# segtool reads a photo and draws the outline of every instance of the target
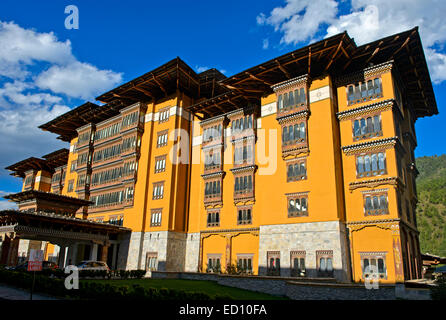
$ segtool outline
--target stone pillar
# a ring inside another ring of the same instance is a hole
[[[9,266],[13,266],[17,265],[18,259],[18,254],[19,244],[20,238],[16,236],[12,240],[9,249],[7,265]]]
[[[67,265],[71,264],[72,265],[76,265],[77,263],[78,243],[73,243],[75,244],[70,245],[68,252],[67,258]]]
[[[66,252],[67,247],[63,245],[59,245],[60,248],[59,253],[59,257],[58,262],[59,268],[63,269],[65,268]]]
[[[10,249],[11,241],[10,236],[9,238],[6,234],[3,239],[1,253],[0,261],[0,265],[6,265],[8,261],[9,249]]]
[[[90,260],[97,260],[98,250],[98,244],[94,243],[93,245],[92,243],[92,248],[90,252]]]
[[[117,243],[114,243],[113,246],[113,251],[112,262],[112,266],[108,266],[113,269],[117,269],[116,260],[117,254],[118,254],[117,250],[118,246]]]
[[[110,244],[106,244],[102,246],[102,253],[100,259],[100,261],[107,262],[108,255],[108,251]]]

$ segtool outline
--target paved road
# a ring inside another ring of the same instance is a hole
[[[29,291],[0,284],[0,300],[30,300],[30,293]],[[41,294],[33,294],[33,300],[59,300],[56,298]]]

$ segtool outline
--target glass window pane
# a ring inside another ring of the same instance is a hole
[[[385,273],[385,271],[384,260],[380,258],[378,260],[378,272],[381,273]]]
[[[298,212],[302,209],[301,208],[300,199],[295,199],[295,211]]]
[[[368,80],[367,85],[368,91],[368,95],[369,97],[373,95],[374,93],[374,87],[373,82],[372,80]]]
[[[283,100],[284,108],[286,108],[288,107],[288,93],[285,93],[283,97],[284,101]]]
[[[282,95],[279,95],[278,100],[278,108],[280,111],[283,107]]]
[[[379,78],[377,78],[374,80],[375,94],[380,95],[381,93],[381,79]]]
[[[333,258],[327,258],[327,271],[330,272],[333,270],[332,259]]]
[[[300,99],[300,103],[304,104],[306,103],[306,99],[305,90],[304,88],[300,88],[300,93],[299,97]]]
[[[384,154],[382,153],[378,153],[379,166],[379,170],[385,170]]]
[[[300,99],[299,92],[300,91],[296,90],[294,92],[294,101],[295,105],[299,105],[300,103]]]
[[[380,209],[387,209],[388,205],[387,204],[387,197],[385,195],[381,195],[380,198]]]
[[[306,198],[302,198],[301,200],[301,204],[302,212],[306,212],[307,210],[307,200]]]
[[[302,122],[300,125],[300,138],[303,138],[305,141],[306,136],[305,131],[305,124]]]
[[[368,117],[367,120],[367,133],[372,133],[373,131],[373,122],[371,117]]]
[[[366,98],[367,96],[367,88],[365,83],[362,83],[361,86],[361,96],[362,98]]]
[[[354,123],[354,135],[355,137],[360,135],[361,133],[360,127],[359,120],[355,120]]]
[[[371,160],[369,155],[366,155],[364,158],[365,168],[365,172],[370,172],[371,170],[371,165],[370,160]]]
[[[289,129],[289,140],[292,141],[295,139],[294,134],[293,126],[290,126]]]
[[[374,125],[374,132],[377,133],[381,131],[381,122],[380,117],[381,116],[377,115],[375,116],[374,117],[374,121],[373,119]]]
[[[373,199],[372,205],[373,203],[373,209],[379,209],[379,201],[377,196],[373,196],[372,200]]]
[[[284,127],[283,129],[282,140],[283,142],[287,142],[288,140],[287,141],[288,136],[287,138],[287,133],[288,127]]]
[[[294,95],[292,90],[290,93],[289,91],[289,106],[294,106],[295,102],[294,104]]]
[[[326,269],[326,262],[325,258],[320,258],[320,262],[319,269],[321,271],[325,271]]]
[[[372,204],[371,197],[366,197],[365,200],[366,198],[365,205],[365,209],[368,210],[372,210]]]
[[[377,171],[378,169],[378,161],[377,156],[376,154],[372,154],[371,159],[372,171]]]
[[[363,156],[359,156],[358,158],[357,156],[357,170],[358,174],[360,174],[364,172],[364,161]]]
[[[366,121],[363,117],[361,120],[360,118],[361,130],[361,134],[363,135],[367,133],[367,130]]]
[[[298,124],[295,124],[294,127],[294,137],[295,139],[302,138],[304,138],[300,136],[300,133]]]

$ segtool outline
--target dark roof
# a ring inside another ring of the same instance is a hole
[[[45,170],[50,172],[53,170],[48,164],[45,160],[39,158],[31,157],[26,159],[25,159],[18,162],[5,168],[7,170],[12,171],[14,172],[10,175],[17,176],[24,178],[25,176],[25,172],[29,171],[30,170],[37,170],[35,171]]]
[[[49,212],[37,211],[28,211],[4,210],[0,212],[0,226],[2,223],[7,224],[16,223],[29,226],[30,222],[38,222],[51,223],[56,228],[61,228],[65,230],[67,226],[80,228],[83,232],[96,231],[101,231],[109,233],[118,233],[131,231],[131,229],[120,226],[109,224],[110,223],[99,222],[62,215]]]
[[[56,168],[67,164],[68,162],[69,150],[65,148],[63,148],[58,150],[43,156],[42,156],[46,161],[48,165],[54,168]]]
[[[29,191],[18,192],[20,193],[10,194],[3,197],[16,203],[20,202],[35,199],[40,199],[44,200],[62,202],[68,204],[83,206],[87,206],[93,203],[87,200],[56,194],[54,193],[35,190],[27,190]]]
[[[90,123],[97,123],[119,114],[119,110],[124,107],[120,102],[116,102],[104,105],[97,105],[91,102],[87,102],[38,127],[43,130],[52,132],[60,135],[59,139],[68,142],[78,135],[76,129]]]
[[[366,68],[370,66],[393,60],[405,86],[407,99],[412,106],[416,117],[430,116],[438,113],[436,102],[428,69],[417,27],[410,30],[381,39],[358,47],[346,32],[341,33],[314,43],[250,68],[220,81],[221,85],[234,92],[245,96],[254,95],[260,97],[272,93],[271,85],[307,74],[311,79],[326,74],[336,76],[352,73]],[[228,111],[221,103],[214,99],[213,101],[201,101],[188,108],[195,114],[202,112],[205,118],[214,116],[223,112],[219,108]]]

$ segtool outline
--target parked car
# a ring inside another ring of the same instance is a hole
[[[45,270],[49,269],[53,269],[53,270],[58,268],[58,266],[56,263],[49,261],[43,261],[42,264],[42,269]],[[26,262],[16,266],[10,267],[7,268],[10,270],[23,271],[27,271],[28,267],[28,261]]]
[[[110,269],[106,263],[102,261],[82,261],[81,263],[77,265],[78,269],[81,270],[103,270],[110,271]]]

